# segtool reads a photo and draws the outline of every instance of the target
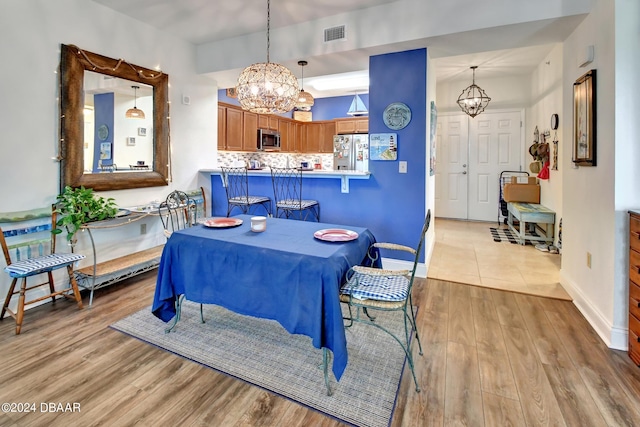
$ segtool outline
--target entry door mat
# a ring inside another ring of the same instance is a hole
[[[339,383],[330,373],[333,396],[327,396],[322,367],[322,350],[314,348],[308,336],[290,334],[275,321],[240,315],[215,305],[204,305],[205,324],[200,322],[199,304],[184,301],[180,320],[172,333],[163,332],[167,325],[151,313],[151,306],[111,325],[114,329],[215,370],[277,394],[350,425],[374,427],[389,425],[395,408],[398,390],[406,358],[404,352],[394,339],[377,328],[357,323],[346,329],[349,359],[347,367]],[[376,323],[384,325],[401,337],[404,333],[404,325],[401,313],[377,312]],[[421,358],[414,349],[418,362]]]
[[[510,229],[495,228],[489,227],[494,242],[504,242],[508,241],[509,243],[516,244],[518,243],[516,239]],[[531,244],[533,243],[525,238],[525,244]]]

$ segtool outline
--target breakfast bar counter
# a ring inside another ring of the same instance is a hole
[[[367,172],[351,170],[336,170],[314,169],[307,170],[302,170],[303,178],[320,179],[340,179],[340,188],[342,193],[349,193],[350,189],[350,180],[356,180],[369,179],[371,174]],[[271,170],[266,166],[265,168],[255,169],[248,169],[248,176],[271,176]],[[221,182],[222,180],[222,170],[219,168],[213,168],[211,169],[202,169],[198,171],[201,173],[207,173],[213,175],[219,175]]]

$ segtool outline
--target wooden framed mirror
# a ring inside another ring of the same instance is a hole
[[[164,73],[86,51],[72,45],[63,45],[61,47],[60,76],[60,134],[61,188],[67,186],[92,188],[96,191],[103,191],[168,185],[169,161],[169,126],[168,75]],[[116,93],[107,86],[124,86],[129,93],[128,103],[135,108],[142,99],[137,97],[142,89],[151,94],[152,100],[147,101],[153,110],[145,112],[146,124],[137,128],[135,135],[131,134],[136,119],[113,107],[113,100],[105,105],[112,105],[110,113],[104,106],[106,116],[111,116],[109,124],[96,120],[87,127],[85,123],[85,107],[89,90],[85,82],[95,80],[96,75],[104,80],[112,80],[103,86],[100,93]],[[136,146],[141,147],[144,142],[147,146],[148,154],[131,155]],[[117,153],[122,153],[123,164],[117,165]],[[88,141],[85,137],[85,128],[94,134]],[[116,131],[129,127],[125,133]]]

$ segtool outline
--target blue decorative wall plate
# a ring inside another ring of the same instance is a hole
[[[107,125],[106,124],[102,124],[98,129],[98,138],[102,141],[106,140],[109,134],[109,129]]]
[[[383,121],[388,128],[394,130],[399,130],[405,128],[409,123],[411,119],[411,111],[409,107],[405,104],[400,102],[396,102],[388,105],[385,109],[383,115]]]

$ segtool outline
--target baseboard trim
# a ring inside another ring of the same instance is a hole
[[[427,244],[425,247],[425,263],[419,263],[416,270],[416,276],[422,278],[427,278],[428,271],[428,267],[430,263],[431,258],[434,249],[435,243],[434,239],[428,239]],[[411,270],[413,267],[413,262],[409,261],[383,257],[382,260],[383,268],[388,269],[406,269]]]
[[[620,350],[628,350],[628,330],[618,327],[614,327],[600,312],[585,296],[580,289],[575,283],[564,275],[562,270],[560,270],[560,282],[573,299],[574,304],[586,319],[600,337],[609,348]]]

